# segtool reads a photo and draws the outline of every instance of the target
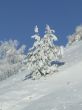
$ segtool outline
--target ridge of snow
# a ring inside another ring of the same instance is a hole
[[[61,66],[59,70],[60,71],[55,74],[51,75],[45,78],[43,77],[39,80],[24,80],[24,76],[29,73],[27,72],[29,71],[21,72],[11,77],[4,81],[0,82],[0,109],[5,110],[82,110],[82,41],[80,41],[75,43],[72,46],[66,47],[65,51],[65,55],[63,57],[62,61],[66,62],[65,63],[65,65]]]

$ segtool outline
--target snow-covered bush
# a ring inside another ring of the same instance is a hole
[[[75,30],[75,34],[74,32],[73,34],[68,36],[68,45],[70,45],[75,42],[78,41],[82,40],[82,25],[78,26],[77,26]]]
[[[52,65],[51,64],[52,61],[54,61],[58,60],[62,57],[63,53],[63,48],[62,46],[60,47],[56,45],[54,45],[54,41],[58,40],[58,39],[54,34],[55,31],[51,29],[50,29],[49,25],[46,25],[46,29],[45,34],[43,38],[40,37],[38,31],[38,27],[36,26],[34,30],[35,31],[35,35],[34,35],[31,37],[35,39],[35,41],[32,48],[30,48],[26,59],[27,65],[27,67],[31,73],[33,79],[34,79],[43,75],[50,74],[55,73],[53,72],[57,71],[57,66],[56,64]]]
[[[25,47],[25,45],[24,45],[19,48],[18,47],[18,41],[16,40],[13,41],[11,40],[8,41],[0,42],[0,80],[4,79],[14,74],[16,74],[23,65],[23,63],[22,63],[25,57],[24,53]]]

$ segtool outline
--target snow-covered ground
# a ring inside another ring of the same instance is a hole
[[[64,65],[59,68],[59,72],[49,75],[38,80],[34,80],[28,79],[30,80],[24,80],[25,75],[29,74],[28,73],[28,71],[23,72],[15,75],[5,80],[0,82],[0,110],[82,110],[82,41],[80,41],[67,48],[66,47],[65,52],[63,58],[64,63],[65,61],[65,65]]]

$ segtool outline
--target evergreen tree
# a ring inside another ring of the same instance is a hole
[[[74,33],[73,34],[68,36],[68,44],[66,45],[71,45],[75,42],[82,40],[82,25],[78,26],[77,26]]]
[[[34,31],[35,31],[35,35],[34,35],[31,37],[35,39],[35,41],[32,48],[30,49],[27,57],[28,61],[27,59],[27,65],[29,66],[27,66],[30,71],[31,71],[32,77],[32,78],[36,79],[34,78],[40,77],[44,75],[54,73],[56,70],[57,72],[57,66],[55,65],[51,65],[51,62],[54,61],[58,60],[62,55],[61,51],[61,47],[54,45],[54,41],[58,40],[56,36],[54,34],[55,31],[51,29],[50,29],[49,25],[46,25],[46,27],[45,34],[43,38],[40,38],[38,30],[38,28],[36,25]]]

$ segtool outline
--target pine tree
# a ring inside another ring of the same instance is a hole
[[[73,34],[68,36],[68,45],[67,43],[68,46],[71,45],[75,42],[82,40],[82,25],[78,26],[77,26],[74,33]]]
[[[39,35],[38,27],[36,25],[34,31],[35,31],[35,35],[34,35],[31,37],[35,39],[35,41],[32,48],[28,50],[30,51],[29,52],[27,58],[28,59],[27,62],[27,66],[30,71],[31,71],[32,77],[34,79],[38,78],[39,77],[44,76],[48,74],[55,73],[53,72],[57,71],[57,66],[55,65],[51,65],[51,62],[55,60],[58,60],[62,55],[61,51],[61,47],[54,45],[54,41],[58,40],[56,36],[54,34],[55,31],[51,29],[50,29],[49,25],[46,25],[46,27],[45,34],[43,38],[42,39]]]

